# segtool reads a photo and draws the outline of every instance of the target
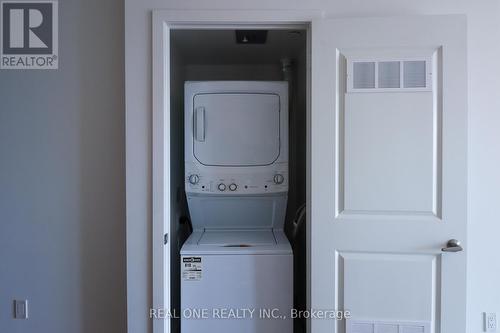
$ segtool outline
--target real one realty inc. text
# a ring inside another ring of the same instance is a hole
[[[294,319],[298,318],[313,319],[327,319],[342,320],[351,318],[351,313],[347,310],[320,310],[318,309],[304,310],[291,309],[289,313],[281,313],[279,309],[273,308],[188,308],[182,310],[155,308],[149,309],[149,317],[152,319],[178,319],[182,318],[187,319],[225,319],[229,320],[240,319],[285,319],[289,318]]]

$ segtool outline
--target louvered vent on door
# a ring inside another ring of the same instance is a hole
[[[375,62],[355,62],[353,65],[353,85],[354,89],[370,89],[376,87],[375,82],[375,76],[376,78],[375,70]]]
[[[378,88],[400,88],[400,62],[396,61],[390,61],[385,62],[378,62]]]
[[[408,59],[386,60],[384,59],[371,61],[365,60],[356,60],[348,59],[348,92],[375,92],[379,91],[383,92],[398,91],[430,91],[432,87],[430,59]]]
[[[426,61],[404,61],[404,88],[421,88],[426,87]]]

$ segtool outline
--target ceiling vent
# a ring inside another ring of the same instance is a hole
[[[235,31],[236,37],[236,43],[239,44],[265,44],[267,39],[267,35],[268,31],[266,30],[237,30]]]

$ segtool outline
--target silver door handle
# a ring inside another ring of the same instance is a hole
[[[455,239],[452,239],[448,241],[446,247],[442,248],[442,251],[445,252],[458,252],[463,251],[463,247],[461,245],[460,241],[459,241]]]
[[[203,107],[198,107],[195,109],[194,120],[194,134],[195,140],[202,142],[205,141],[205,108]]]

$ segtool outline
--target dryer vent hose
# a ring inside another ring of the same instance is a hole
[[[306,205],[304,202],[297,210],[293,222],[292,239],[294,239],[295,240],[297,236],[299,231],[306,220]]]

